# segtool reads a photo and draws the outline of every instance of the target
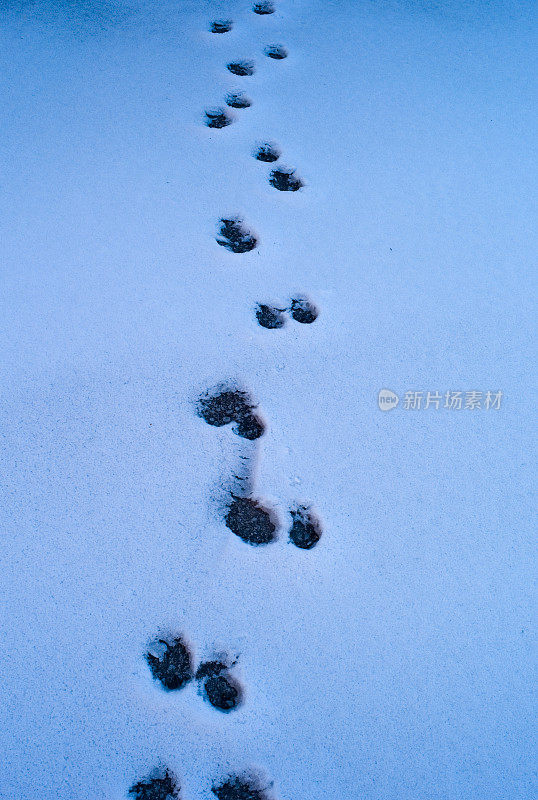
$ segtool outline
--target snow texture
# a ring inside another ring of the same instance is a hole
[[[532,622],[534,433],[533,339],[534,191],[532,163],[535,6],[530,0],[277,0],[273,14],[255,14],[249,0],[6,0],[1,4],[2,186],[0,201],[2,503],[0,507],[2,609],[1,800],[126,800],[130,788],[171,771],[183,800],[209,800],[251,778],[261,797],[296,800],[534,800]],[[242,702],[227,715],[199,697],[196,680],[171,693],[153,678],[145,656],[154,642],[180,639],[190,648],[193,669],[222,652],[233,662]],[[249,442],[197,414],[197,400],[217,385],[241,386],[263,412],[264,436]],[[378,409],[376,396],[382,387],[395,391],[503,391],[500,410]],[[242,487],[275,515],[276,541],[254,548],[225,526],[231,493],[242,497]],[[287,309],[293,298],[308,298],[319,313],[314,323],[265,328],[256,319],[258,304]],[[298,191],[275,191],[268,178],[274,166],[252,157],[268,141],[304,184]],[[302,550],[289,540],[292,509],[310,508],[324,533],[314,548]],[[257,245],[244,253],[217,244],[222,220],[242,219]],[[225,108],[227,95],[247,91],[252,106],[233,110],[233,124],[219,129],[205,125],[205,109]],[[235,76],[225,65],[252,61],[253,76]],[[265,57],[275,42],[287,50],[284,60]],[[212,33],[214,21],[232,22],[230,31]]]

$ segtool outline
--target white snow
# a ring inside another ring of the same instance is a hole
[[[3,499],[0,512],[3,625],[1,800],[123,800],[130,786],[162,763],[178,774],[184,800],[209,800],[213,780],[250,767],[262,771],[281,800],[534,800],[532,657],[534,391],[531,384],[535,252],[532,112],[535,20],[532,1],[279,0],[274,16],[254,16],[249,1],[18,2],[3,3],[1,36],[2,180],[0,219],[2,282],[0,355]],[[231,474],[254,445],[195,416],[197,396],[222,381],[238,381],[255,396],[269,428],[257,447],[256,495],[276,509],[282,524],[278,542],[251,548],[224,527],[222,505]],[[184,633],[198,660],[223,650],[237,657],[246,703],[227,716],[205,704],[193,685],[167,694],[151,678],[143,653],[158,633]],[[378,410],[378,390],[503,391],[500,410]],[[269,331],[255,324],[256,302],[286,303],[297,293],[309,295],[321,311],[316,323]],[[307,186],[297,193],[277,192],[266,180],[271,167],[251,157],[257,141],[275,141]],[[310,552],[286,542],[292,503],[312,503],[323,522],[323,538]],[[257,250],[236,256],[215,243],[218,219],[237,212],[260,238]],[[254,102],[222,131],[204,127],[203,114],[237,88]],[[239,79],[225,69],[229,60],[254,59],[256,75]],[[229,34],[209,34],[209,23],[220,16],[235,21]],[[262,51],[273,42],[289,49],[284,61],[269,60]]]

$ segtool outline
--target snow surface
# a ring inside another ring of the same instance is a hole
[[[178,774],[184,800],[209,800],[213,780],[248,767],[265,774],[278,800],[534,800],[532,657],[533,493],[533,268],[535,262],[532,105],[536,6],[530,1],[280,0],[273,16],[252,15],[248,0],[83,2],[7,0],[1,4],[2,182],[0,218],[2,258],[2,595],[3,617],[0,797],[4,800],[117,800],[161,763]],[[194,685],[166,694],[151,678],[143,654],[155,635],[180,632],[190,641],[198,660],[221,650],[237,657],[246,703],[229,716],[202,702]],[[223,524],[225,490],[242,454],[257,459],[255,493],[278,512],[282,525],[278,542],[256,549],[240,541]],[[256,398],[269,428],[257,447],[196,417],[196,398],[222,381],[238,381]],[[379,389],[504,391],[500,411],[378,410]],[[256,302],[286,303],[297,293],[307,294],[321,309],[317,322],[270,331],[256,325]],[[274,140],[307,186],[297,193],[278,192],[267,183],[270,166],[251,158],[256,142]],[[323,538],[312,551],[301,551],[287,541],[290,505],[311,502],[323,522]],[[219,217],[239,212],[261,240],[253,252],[236,256],[215,243]],[[205,128],[202,115],[237,88],[253,100],[225,130]],[[256,60],[256,75],[237,79],[224,66],[241,58]],[[220,16],[235,21],[230,34],[209,34],[209,23]],[[289,49],[288,59],[274,62],[262,52],[273,42]]]

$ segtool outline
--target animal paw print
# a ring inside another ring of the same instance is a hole
[[[270,800],[267,790],[263,788],[259,780],[255,777],[244,775],[235,775],[229,777],[221,784],[212,786],[212,791],[218,800]]]
[[[180,788],[173,774],[166,769],[163,774],[158,774],[151,778],[137,782],[129,790],[129,795],[132,795],[133,800],[179,800],[180,796]]]
[[[231,62],[227,64],[227,68],[232,74],[243,77],[248,76],[252,76],[255,71],[255,67],[254,62],[243,60],[245,61]]]
[[[273,3],[268,0],[265,2],[255,2],[252,8],[253,12],[259,15],[269,15],[275,13],[275,8]]]
[[[295,176],[295,170],[290,168],[281,167],[272,170],[269,178],[269,182],[272,186],[280,191],[287,191],[296,192],[304,186],[303,180]]]
[[[295,192],[304,187],[304,182],[296,174],[295,169],[283,166],[272,168],[269,177],[269,184],[280,191],[284,191]],[[279,148],[274,144],[266,142],[260,145],[254,150],[253,154],[256,159],[260,161],[269,163],[277,161],[281,155]]]
[[[148,650],[146,654],[146,659],[154,680],[158,680],[166,691],[177,691],[183,689],[194,677],[199,684],[204,696],[213,707],[221,711],[231,711],[240,705],[243,695],[242,687],[235,677],[231,674],[231,670],[237,662],[229,663],[228,659],[222,656],[215,660],[203,662],[195,672],[192,666],[192,657],[183,639],[177,637],[169,641],[162,639],[157,640],[156,646],[150,649],[159,650],[158,656]]]
[[[281,153],[277,146],[272,143],[267,142],[258,146],[254,153],[254,157],[258,160],[263,162],[270,163],[277,161],[280,157]]]
[[[269,329],[278,329],[283,327],[285,323],[285,314],[289,313],[294,320],[302,324],[311,324],[316,320],[319,314],[318,310],[314,304],[305,297],[299,297],[291,300],[291,306],[284,308],[279,308],[265,304],[258,304],[255,312],[257,320],[260,326]]]
[[[229,670],[237,663],[228,664],[222,657],[215,660],[203,662],[196,672],[196,679],[202,687],[203,695],[213,707],[223,712],[228,712],[236,708],[242,702],[242,689],[239,683]]]
[[[309,506],[300,506],[289,511],[292,518],[292,525],[289,534],[289,540],[297,547],[303,549],[312,549],[320,540],[322,533],[321,524]]]
[[[149,651],[146,654],[146,659],[154,679],[159,681],[167,691],[176,691],[181,689],[194,678],[194,673],[190,651],[182,638],[178,637],[169,641],[162,639],[157,640],[153,653]]]
[[[248,252],[257,247],[257,238],[248,229],[244,227],[242,219],[236,218],[231,218],[227,219],[223,218],[220,221],[219,233],[221,238],[216,238],[217,243],[234,253],[239,254]]]
[[[266,47],[264,51],[265,55],[275,60],[282,60],[287,58],[288,54],[287,50],[281,45],[274,44]]]
[[[220,783],[214,783],[212,787],[212,794],[219,800],[271,800],[267,790],[255,776],[247,775],[232,775]],[[129,789],[129,794],[136,800],[180,800],[180,788],[174,775],[167,769],[163,771],[157,771],[153,777],[138,782]]]
[[[265,426],[262,420],[255,410],[255,406],[243,390],[224,388],[213,394],[205,394],[198,400],[198,413],[208,424],[219,427],[232,423],[236,424],[232,429],[237,435],[250,440],[255,440],[262,436],[265,431]]]
[[[232,30],[233,24],[231,20],[219,19],[221,20],[216,20],[211,23],[210,30],[213,33],[221,34],[226,33]]]
[[[315,305],[306,298],[304,297],[292,299],[291,303],[290,312],[293,319],[298,322],[304,324],[312,324],[317,318],[319,313]]]
[[[225,521],[226,526],[236,535],[245,542],[252,545],[263,545],[268,544],[275,540],[277,527],[273,512],[267,508],[259,501],[250,496],[237,496],[231,493],[231,499],[228,506]]]
[[[228,106],[238,109],[248,108],[252,105],[252,101],[243,93],[229,93],[226,97],[226,102]]]
[[[233,122],[233,119],[223,108],[209,109],[205,113],[205,125],[210,128],[221,129],[228,126]]]
[[[279,329],[283,327],[285,323],[284,313],[287,309],[280,309],[264,304],[258,304],[256,311],[256,317],[260,326],[269,329]]]

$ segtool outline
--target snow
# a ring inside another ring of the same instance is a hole
[[[247,0],[4,3],[2,33],[2,186],[0,216],[3,274],[0,351],[3,473],[2,534],[2,800],[117,800],[161,763],[178,775],[184,800],[208,800],[213,781],[250,767],[266,776],[279,800],[533,800],[533,508],[533,255],[533,10],[532,2],[279,0],[274,16],[254,16]],[[246,702],[231,714],[221,714],[202,701],[194,684],[167,694],[152,680],[143,655],[156,635],[184,633],[198,661],[222,650],[237,658]],[[222,522],[225,492],[244,455],[255,462],[255,495],[276,510],[282,525],[278,542],[254,549],[233,535]],[[195,414],[199,395],[224,381],[240,383],[257,401],[269,429],[257,443],[245,442],[227,427],[211,428]],[[378,410],[379,389],[503,391],[500,410]],[[268,331],[255,323],[256,302],[285,303],[304,293],[321,309],[316,323]],[[306,185],[300,192],[278,192],[267,183],[271,167],[251,157],[256,142],[275,141]],[[314,549],[302,552],[287,541],[292,504],[311,503],[323,522],[323,537]],[[238,256],[217,245],[218,220],[239,213],[259,238],[259,248]],[[204,127],[204,113],[238,88],[254,102],[221,131]],[[233,77],[225,65],[241,58],[257,62],[253,77]],[[210,34],[209,22],[220,17],[235,21],[228,34]],[[280,62],[263,55],[268,44],[284,44],[290,55]]]

